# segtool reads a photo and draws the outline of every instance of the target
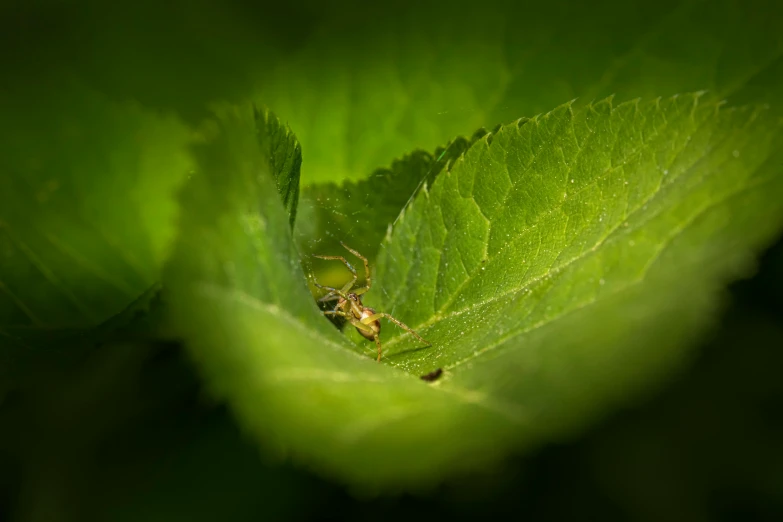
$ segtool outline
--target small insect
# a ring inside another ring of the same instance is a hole
[[[324,312],[325,315],[339,316],[345,318],[366,339],[375,341],[377,348],[377,361],[380,362],[382,355],[382,345],[380,339],[381,326],[379,320],[384,317],[410,333],[419,340],[428,346],[432,345],[406,325],[389,314],[382,312],[378,312],[374,309],[363,305],[361,296],[371,289],[371,274],[368,260],[358,252],[341,242],[342,246],[355,256],[363,261],[365,269],[366,279],[365,286],[354,289],[358,276],[356,269],[342,256],[335,256],[315,255],[314,257],[326,260],[339,260],[349,269],[354,277],[340,289],[321,285],[314,281],[316,287],[330,291],[320,298],[319,302],[337,300],[335,307]]]
[[[425,381],[430,382],[436,381],[436,380],[440,378],[443,373],[443,371],[441,368],[437,368],[437,369],[427,374],[421,376],[420,378]]]

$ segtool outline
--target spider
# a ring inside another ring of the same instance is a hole
[[[379,320],[384,317],[410,333],[419,340],[428,346],[432,344],[425,340],[409,327],[389,314],[383,312],[377,313],[375,309],[363,305],[361,296],[370,290],[372,281],[368,259],[341,241],[342,246],[355,256],[363,261],[366,275],[366,286],[354,289],[358,276],[356,269],[342,256],[313,255],[315,257],[326,260],[339,260],[351,271],[353,278],[340,289],[324,286],[314,281],[316,287],[330,291],[326,295],[320,298],[319,302],[337,300],[334,309],[325,311],[324,315],[340,316],[346,319],[366,339],[375,341],[377,348],[377,361],[380,362],[382,357],[382,347],[380,339],[381,326]]]

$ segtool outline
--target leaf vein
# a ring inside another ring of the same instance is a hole
[[[454,311],[444,315],[436,314],[429,320],[416,326],[415,329],[426,329],[443,320],[461,315],[477,308],[482,307],[532,286],[541,281],[553,275],[560,273],[570,266],[595,252],[608,241],[616,232],[622,228],[624,223],[631,217],[651,203],[661,192],[664,187],[672,186],[687,170],[679,175],[671,176],[668,183],[659,185],[646,199],[642,201],[614,227],[590,248],[554,269],[550,269],[541,275],[532,279],[525,284],[495,295],[484,300],[477,302],[462,309]],[[636,225],[634,229],[643,226],[663,210],[651,214],[648,219]],[[398,343],[399,336],[387,342],[387,347]],[[709,153],[709,149],[704,151],[702,155],[692,163],[691,167],[698,161]],[[721,143],[731,138],[727,135]],[[547,212],[552,212],[560,207],[556,207]]]
[[[694,222],[713,208],[737,196],[774,180],[774,177],[759,180],[730,193],[725,197],[717,200],[705,206],[695,213],[679,227],[668,237],[661,244],[644,268],[639,277],[609,293],[602,296],[603,299],[608,295],[617,295],[641,283],[647,277],[649,270],[666,248]],[[593,298],[580,305],[565,311],[553,317],[538,322],[528,328],[511,333],[463,359],[444,367],[445,370],[451,370],[501,346],[513,338],[529,333],[594,304],[599,300],[595,295]]]

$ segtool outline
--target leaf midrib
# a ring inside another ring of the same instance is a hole
[[[642,201],[613,228],[591,248],[567,261],[555,269],[551,269],[539,276],[531,279],[521,286],[493,296],[485,300],[445,314],[441,314],[459,295],[460,291],[481,273],[477,270],[466,278],[455,291],[450,299],[428,320],[413,327],[414,330],[424,330],[446,319],[457,316],[499,300],[532,286],[553,274],[559,273],[575,263],[594,253],[610,239],[622,226],[626,222],[658,196],[663,188],[671,186],[679,180],[688,170],[669,178],[668,183],[660,184],[650,196]],[[646,148],[644,144],[626,155],[623,162],[609,168],[606,173],[596,178],[570,195],[574,197],[608,177],[617,169],[622,167],[639,154]],[[541,219],[561,209],[565,202],[561,203],[537,215],[533,224],[519,232],[518,237],[538,227]],[[675,162],[688,145],[684,140],[682,145],[677,152],[671,159],[669,166]],[[385,343],[386,348],[396,345],[406,334],[394,337]],[[510,240],[496,254],[486,261],[491,261],[499,256],[515,242]],[[697,128],[693,129],[692,134],[699,132],[710,120],[706,117]],[[693,161],[691,167],[706,156],[710,149],[705,149],[700,156]],[[657,131],[646,139],[647,143],[662,133]],[[699,99],[695,97],[691,117],[697,105]],[[667,129],[670,124],[668,119],[660,131]],[[568,174],[576,162],[572,161],[569,166]],[[723,144],[730,136],[726,136],[717,146]],[[635,225],[634,229],[644,225],[646,221]],[[577,155],[583,150],[585,144],[581,144]],[[573,125],[573,118],[569,124]],[[652,213],[651,218],[657,215]]]
[[[645,265],[641,271],[639,277],[624,285],[620,285],[617,289],[602,295],[601,299],[617,295],[638,285],[643,282],[652,266],[671,243],[693,223],[716,206],[774,180],[773,176],[755,181],[747,185],[742,186],[739,190],[729,193],[726,197],[716,200],[712,204],[706,205],[696,213],[661,243],[660,247]],[[598,301],[598,297],[597,296],[583,304],[565,311],[560,314],[542,321],[520,331],[511,333],[487,346],[475,352],[469,356],[443,368],[447,370],[452,370],[466,363],[487,352],[492,351],[514,338],[534,331],[580,310],[590,307]],[[499,299],[486,300],[483,304],[487,304]]]

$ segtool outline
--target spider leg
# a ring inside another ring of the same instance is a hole
[[[366,278],[366,288],[365,292],[371,288],[371,274],[368,259],[355,250],[346,245],[345,243],[341,242],[342,246],[351,253],[358,258],[362,260],[365,268]],[[353,275],[356,275],[355,271]]]
[[[323,311],[324,315],[334,315],[343,317],[347,319],[349,323],[357,329],[368,334],[372,334],[372,338],[376,344],[378,357],[376,362],[380,362],[382,357],[382,345],[378,334],[368,324],[357,319],[350,314],[340,310],[330,310],[328,311]],[[374,314],[378,316],[383,314]]]
[[[381,362],[381,338],[378,334],[374,332],[372,328],[361,322],[355,319],[351,321],[350,320],[351,324],[355,326],[357,330],[361,330],[374,335],[372,336],[372,340],[375,341],[375,344],[378,348],[378,362]]]
[[[382,354],[382,348],[380,339],[378,334],[367,324],[346,314],[345,315],[351,324],[357,329],[372,335],[372,339],[376,342],[377,350],[378,355],[377,362],[380,362]]]
[[[379,335],[375,334],[374,338],[377,348],[377,362],[381,362],[382,353],[382,349],[381,342],[379,338]]]
[[[372,328],[368,325],[355,318],[345,314],[351,324],[356,328],[366,333],[373,334],[374,332]]]
[[[378,362],[381,362],[381,340],[377,333],[368,325],[365,324],[351,315],[344,312],[332,312],[336,315],[340,315],[346,318],[351,325],[358,330],[366,333],[371,334],[376,346],[378,347]],[[328,311],[323,313],[329,313]]]
[[[342,292],[345,293],[354,285],[358,278],[358,275],[355,268],[342,256],[335,256],[315,255],[313,256],[320,259],[329,260],[339,260],[349,269],[353,276],[353,279],[349,282],[342,288]]]
[[[426,345],[431,346],[431,343],[422,338],[422,337],[409,327],[389,314],[387,313],[377,313],[366,317],[362,319],[362,322],[369,324],[380,319],[381,318],[385,318],[393,322],[397,325],[410,333],[415,337]]]
[[[348,318],[348,315],[344,312],[337,310],[330,310],[328,311],[323,311],[324,315],[336,315]]]
[[[322,297],[318,299],[318,302],[326,302],[332,300],[339,299],[340,297],[339,295],[333,292],[329,292],[329,293]]]
[[[328,290],[332,293],[337,294],[338,294],[338,296],[341,291],[341,290],[331,287],[322,285],[318,283],[314,280],[313,282],[315,286],[321,289]]]
[[[317,288],[327,290],[330,292],[318,300],[321,301],[325,301],[330,300],[331,296],[336,295],[343,298],[347,299],[347,297],[343,291],[339,289],[319,284],[313,276],[313,283]]]

